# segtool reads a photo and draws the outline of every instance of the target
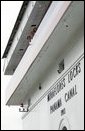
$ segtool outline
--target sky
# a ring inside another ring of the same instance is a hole
[[[18,110],[19,107],[13,106],[13,107],[11,106],[9,107],[5,105],[5,95],[7,86],[10,81],[12,76],[4,76],[3,68],[4,64],[4,60],[1,60],[1,130],[22,130],[22,122],[21,117],[22,115]],[[23,1],[1,1],[1,56],[2,56],[7,44],[8,40],[10,36],[15,23]]]

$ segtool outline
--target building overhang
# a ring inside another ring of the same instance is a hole
[[[46,72],[49,68],[51,64],[55,62],[60,53],[62,53],[63,49],[67,46],[75,35],[75,34],[79,28],[80,28],[83,23],[84,19],[84,3],[81,1],[73,1],[75,2],[68,1],[64,1],[56,2],[58,1],[53,1],[51,5],[41,23],[35,35],[30,44],[33,45],[28,48],[27,49],[18,66],[16,69],[14,74],[8,86],[6,94],[6,104],[9,105],[19,105],[24,102],[26,95],[30,94],[31,89],[33,90],[37,84],[39,84],[42,79],[46,73]]]
[[[2,58],[5,58],[4,74],[7,75],[13,75],[13,74],[15,71],[25,52],[28,47],[31,46],[30,43],[34,36],[40,24],[48,9],[51,3],[51,1],[24,1],[19,14],[15,24],[12,32],[10,37],[6,48]]]

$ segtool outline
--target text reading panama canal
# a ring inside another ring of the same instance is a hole
[[[48,102],[62,91],[67,85],[68,84],[70,84],[76,77],[77,79],[77,77],[81,72],[81,64],[79,61],[73,68],[69,70],[69,72],[64,76],[66,77],[64,77],[58,82],[54,85],[52,90],[51,90],[47,96],[47,100]],[[70,100],[72,100],[70,99],[77,95],[78,91],[77,93],[77,86],[75,83],[73,87],[72,85],[69,90],[68,88],[68,90],[64,95],[64,99],[66,103]],[[50,114],[51,114],[61,107],[62,105],[62,98],[59,98],[57,101],[50,106]]]

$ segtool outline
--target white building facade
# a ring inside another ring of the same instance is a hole
[[[5,67],[4,69],[5,75],[13,75],[6,92],[6,105],[16,106],[20,106],[19,111],[24,113],[22,114],[23,128],[25,130],[84,130],[84,2],[82,1],[39,1],[31,1],[29,2],[24,2],[16,22],[14,28],[3,56],[5,59]]]

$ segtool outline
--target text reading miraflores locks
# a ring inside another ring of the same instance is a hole
[[[55,84],[53,88],[49,93],[47,96],[47,100],[48,102],[54,97],[58,94],[69,84],[78,76],[79,73],[80,75],[81,69],[81,63],[79,62],[70,70],[69,71],[66,76],[62,78],[59,82]],[[77,94],[77,87],[75,83],[74,86],[71,86],[68,91],[64,94],[64,98],[65,102],[67,102],[73,97]],[[62,105],[62,100],[60,97],[54,104],[50,106],[50,113],[52,113],[56,110],[60,108]]]

